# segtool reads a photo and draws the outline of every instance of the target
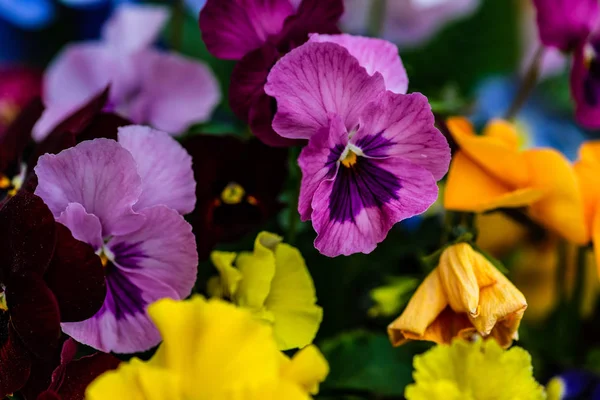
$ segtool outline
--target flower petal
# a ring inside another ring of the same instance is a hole
[[[9,313],[5,311],[0,311],[0,334],[2,338],[0,345],[0,370],[2,370],[2,374],[0,374],[0,397],[5,397],[17,391],[23,387],[29,378],[31,369],[31,361],[29,352],[24,346],[9,321]]]
[[[52,261],[44,277],[47,284],[54,294],[59,305],[61,321],[65,322],[80,321],[91,317],[99,310],[103,303],[106,295],[106,290],[104,274],[104,270],[99,257],[95,254],[94,249],[89,245],[74,238],[67,228],[61,224],[57,224],[57,241]]]
[[[596,129],[600,127],[600,105],[597,90],[595,87],[597,78],[592,77],[592,72],[590,69],[590,62],[586,54],[586,43],[583,43],[577,47],[573,53],[573,63],[570,75],[570,88],[572,97],[575,102],[575,116],[578,123],[584,127],[590,129]],[[592,59],[592,62],[597,63],[598,61]]]
[[[278,110],[273,121],[273,128],[279,135],[289,138],[303,138],[308,139],[321,128],[328,126],[330,112],[337,114],[343,119],[345,127],[350,131],[356,128],[365,105],[385,92],[385,84],[380,74],[369,76],[354,57],[350,55],[346,49],[334,43],[308,43],[292,51],[278,61],[269,74],[265,90],[268,95],[276,98]]]
[[[5,284],[12,276],[32,273],[43,274],[49,264],[54,250],[56,235],[56,231],[54,219],[49,209],[39,197],[22,190],[9,200],[0,210],[0,277]]]
[[[123,4],[115,9],[113,14],[103,27],[102,34],[104,40],[119,51],[126,53],[130,53],[142,50],[152,45],[158,38],[169,17],[169,11],[167,7],[152,5]]]
[[[91,245],[94,251],[100,250],[104,244],[102,236],[102,227],[100,221],[95,215],[87,213],[82,205],[78,203],[69,203],[65,209],[56,220],[68,228],[71,232],[72,236],[76,239]]]
[[[434,125],[434,118],[426,97],[419,93],[414,93],[407,95],[399,95],[388,92],[375,102],[367,105],[362,115],[359,129],[352,139],[352,143],[356,144],[369,157],[386,157],[390,156],[401,157],[428,170],[437,181],[447,173],[450,160],[450,150],[446,139]]]
[[[271,289],[271,283],[274,277],[276,270],[276,260],[273,250],[276,245],[282,241],[281,237],[263,232],[256,237],[254,247],[254,252],[250,253],[246,252],[240,253],[236,261],[236,265],[242,275],[235,298],[236,304],[242,307],[246,307],[255,310],[261,310],[265,306],[265,302]]]
[[[315,246],[322,254],[332,257],[342,254],[347,255],[359,252],[370,253],[385,237],[394,224],[406,218],[422,213],[436,200],[438,189],[433,176],[425,169],[399,157],[377,160],[359,157],[357,164],[351,168],[341,167],[335,179],[322,182],[314,195],[312,204],[313,212],[312,216],[313,226],[318,235],[315,241]]]
[[[597,22],[599,14],[599,8],[597,0],[533,0],[537,10],[537,23],[542,43],[547,46],[556,47],[564,51],[569,51],[580,42],[585,40],[595,26]]]
[[[199,22],[203,39],[209,51],[216,57],[223,59],[239,60],[246,54],[262,46],[271,36],[279,34],[282,28],[285,19],[295,11],[289,0],[208,0],[200,13]]]
[[[378,72],[383,76],[387,90],[396,93],[405,94],[408,87],[408,77],[405,70],[399,55],[397,46],[392,43],[382,39],[357,36],[346,34],[332,35],[310,34],[310,42],[330,42],[338,44],[345,48],[358,60],[360,65],[366,69],[370,76]]]
[[[97,216],[102,224],[103,236],[126,234],[135,230],[142,224],[144,217],[133,212],[132,207],[137,201],[141,193],[141,179],[137,172],[137,166],[131,154],[115,141],[104,139],[97,139],[80,143],[75,147],[63,151],[57,155],[45,155],[40,158],[37,165],[34,169],[39,181],[36,192],[46,203],[57,218],[65,210],[69,203],[79,203],[85,208],[86,212]]]
[[[87,386],[99,376],[105,372],[116,369],[121,361],[112,355],[98,352],[92,355],[83,357],[73,361],[64,366],[62,380],[58,391],[59,399],[64,400],[70,400],[83,399]]]
[[[27,274],[11,279],[10,286],[6,287],[6,298],[12,324],[23,343],[29,350],[37,356],[43,358],[48,356],[57,348],[60,335],[60,313],[58,304],[54,295],[42,278],[34,274]]]
[[[211,70],[201,62],[172,53],[166,53],[149,50],[139,54],[135,58],[136,72],[139,76],[141,86],[136,95],[126,107],[125,115],[137,123],[147,123],[158,129],[175,134],[181,134],[193,124],[207,121],[221,99],[221,93],[217,82]]]
[[[338,161],[348,142],[348,133],[343,124],[342,120],[338,115],[331,120],[329,128],[321,128],[309,141],[308,145],[303,148],[298,159],[298,163],[302,172],[302,178],[301,182],[298,206],[298,210],[303,221],[309,220],[313,211],[312,206],[313,198],[321,182],[327,179],[332,179],[337,174],[338,168]]]
[[[166,133],[143,126],[127,126],[118,129],[118,140],[120,145],[131,153],[137,165],[137,171],[141,178],[142,191],[137,202],[134,206],[135,211],[156,205],[164,205],[177,211],[182,214],[187,214],[194,210],[196,199],[195,193],[196,185],[193,174],[191,157],[179,143]]]

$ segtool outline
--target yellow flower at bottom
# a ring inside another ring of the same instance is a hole
[[[320,352],[311,346],[300,351],[291,359],[286,358],[278,349],[270,326],[258,322],[249,312],[217,299],[207,301],[199,296],[183,302],[165,299],[151,305],[147,311],[163,336],[163,343],[150,361],[144,362],[137,359],[124,363],[116,370],[105,373],[93,382],[87,389],[86,398],[90,400],[119,399],[160,400],[164,399],[183,400],[276,400],[282,399],[299,400],[310,400],[310,394],[328,374],[328,366]]]
[[[413,375],[415,383],[407,386],[405,393],[406,400],[539,400],[546,399],[543,387],[536,382],[532,375],[531,356],[523,349],[515,346],[509,350],[504,350],[494,341],[479,341],[469,342],[455,339],[450,346],[444,345],[438,345],[425,353],[415,357],[414,362],[415,371]]]
[[[209,291],[213,296],[230,298],[234,304],[251,310],[256,317],[271,325],[280,350],[284,350],[303,347],[311,343],[315,336],[322,320],[322,308],[316,305],[316,294],[313,282],[301,253],[295,248],[282,242],[282,238],[272,233],[262,232],[256,237],[254,252],[231,253],[216,251],[211,254],[211,258],[220,275],[217,279],[210,282]]]

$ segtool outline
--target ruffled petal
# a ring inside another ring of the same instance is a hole
[[[43,155],[34,169],[39,181],[36,192],[46,203],[57,218],[65,210],[69,203],[80,203],[87,213],[94,214],[102,224],[103,236],[126,234],[135,230],[143,223],[144,217],[133,212],[132,206],[138,201],[142,188],[135,161],[129,152],[116,142],[108,139],[94,139],[96,140],[83,142],[73,148],[65,150],[57,155]]]
[[[394,156],[403,158],[428,170],[437,181],[447,173],[450,160],[450,150],[447,141],[434,125],[434,117],[426,97],[419,93],[414,93],[407,95],[399,95],[388,92],[377,100],[366,107],[361,117],[360,128],[350,141],[363,150],[366,156],[376,158]]]
[[[298,159],[298,163],[302,172],[302,177],[299,197],[298,210],[303,221],[309,220],[313,211],[312,206],[313,197],[321,182],[328,179],[333,179],[338,169],[338,161],[348,142],[348,134],[340,117],[336,115],[331,122],[329,128],[322,128],[312,137],[307,146],[303,148]]]
[[[357,163],[352,168],[340,167],[335,179],[322,182],[314,195],[312,205],[313,211],[312,216],[313,226],[318,235],[315,241],[315,246],[322,254],[332,257],[342,254],[347,255],[359,252],[369,253],[375,249],[378,243],[384,240],[392,226],[401,220],[424,212],[437,198],[438,188],[432,175],[425,169],[399,157],[377,160],[359,157]]]
[[[174,134],[181,134],[193,124],[207,121],[220,101],[221,95],[218,84],[211,70],[203,63],[172,53],[165,53],[151,50],[138,54],[135,58],[136,72],[139,76],[139,89],[132,101],[124,104],[123,113],[137,123],[146,123],[158,129]]]
[[[195,193],[196,185],[192,168],[192,159],[185,149],[176,141],[166,133],[143,126],[129,126],[118,129],[118,140],[120,145],[131,153],[137,165],[137,171],[141,178],[142,191],[137,202],[134,206],[135,211],[156,205],[164,205],[177,211],[182,214],[186,214],[194,210],[196,199]]]
[[[169,18],[169,11],[167,7],[152,5],[124,4],[116,8],[115,12],[103,27],[102,34],[104,40],[119,51],[126,53],[130,53],[142,50],[152,45],[158,38],[161,31]]]
[[[103,245],[102,230],[102,226],[99,219],[95,215],[87,213],[82,205],[78,203],[69,203],[65,209],[56,220],[67,227],[71,232],[74,238],[91,245],[95,252],[101,249]]]
[[[283,26],[284,20],[294,12],[294,8],[288,0],[208,0],[201,11],[199,21],[202,37],[209,51],[216,57],[223,59],[239,60],[246,54],[262,46],[271,36],[279,34]]]
[[[378,72],[383,76],[387,90],[396,93],[405,94],[408,87],[408,77],[399,55],[397,45],[382,39],[357,36],[347,34],[331,35],[326,35],[312,34],[310,37],[310,42],[330,42],[338,44],[345,48],[358,60],[360,65],[365,68],[370,76]]]
[[[278,109],[273,122],[273,129],[282,137],[310,139],[321,127],[327,127],[330,113],[339,114],[349,132],[357,127],[365,105],[385,92],[385,84],[380,74],[369,76],[354,58],[341,46],[331,43],[308,43],[292,51],[278,61],[269,74],[265,92],[276,99]]]

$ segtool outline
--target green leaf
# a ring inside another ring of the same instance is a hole
[[[324,396],[329,393],[340,392],[364,391],[381,396],[402,396],[406,385],[412,382],[412,359],[415,353],[415,346],[392,347],[386,335],[362,331],[356,331],[348,333],[344,333],[332,339],[323,342],[320,347],[330,365],[330,373],[327,379],[322,385],[321,390]]]

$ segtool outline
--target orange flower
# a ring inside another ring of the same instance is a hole
[[[527,305],[525,298],[521,292],[483,256],[466,243],[460,243],[449,247],[442,253],[438,267],[429,274],[412,297],[403,313],[388,328],[388,334],[393,345],[398,346],[409,340],[424,340],[448,344],[455,337],[470,337],[477,333],[485,338],[494,337],[502,347],[508,347],[518,336],[517,330]]]
[[[575,173],[567,159],[557,151],[552,149],[539,149],[519,150],[518,137],[514,126],[508,122],[494,119],[486,128],[482,136],[477,136],[468,120],[459,116],[448,120],[447,125],[460,150],[455,154],[449,171],[444,200],[444,206],[450,210],[480,212],[501,208],[526,207],[531,218],[574,243],[584,244],[590,239],[583,220],[583,204]]]

